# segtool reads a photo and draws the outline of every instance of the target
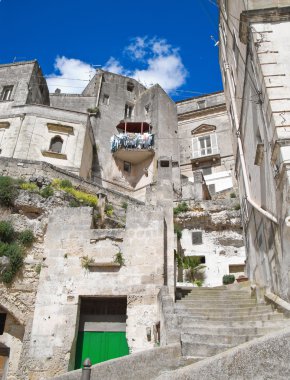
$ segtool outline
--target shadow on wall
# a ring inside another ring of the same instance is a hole
[[[116,165],[119,171],[121,177],[125,179],[131,187],[136,188],[138,184],[141,180],[143,178],[150,177],[145,181],[148,185],[151,181],[152,173],[150,173],[150,168],[148,171],[148,169],[151,165],[153,161],[153,158],[148,159],[141,163],[137,164],[137,165],[114,158],[115,162]]]

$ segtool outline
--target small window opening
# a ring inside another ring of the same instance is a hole
[[[149,113],[150,109],[150,104],[149,104],[144,107],[145,109],[145,115],[146,117]]]
[[[109,95],[105,94],[103,96],[103,104],[105,105],[109,105]]]
[[[169,167],[169,161],[162,160],[164,161],[160,161],[160,166],[163,167]]]
[[[127,82],[127,91],[132,92],[133,92],[134,88],[134,84],[131,82]]]
[[[3,89],[1,97],[2,102],[3,101],[10,100],[11,98],[13,87],[14,86],[5,86]]]
[[[202,101],[197,101],[198,110],[199,109],[205,108],[205,100],[200,100]]]
[[[60,136],[56,136],[52,138],[51,141],[49,150],[56,153],[61,153],[63,142],[62,138]]]
[[[133,106],[126,104],[125,107],[125,112],[124,116],[126,120],[126,118],[131,118],[133,113]]]
[[[203,173],[204,176],[209,175],[213,174],[212,173],[212,168],[210,167],[206,168],[204,168],[202,169]]]
[[[195,231],[193,232],[192,233],[192,244],[195,245],[202,244],[202,232],[200,231]]]
[[[128,173],[132,172],[131,171],[131,163],[124,161],[124,171]]]

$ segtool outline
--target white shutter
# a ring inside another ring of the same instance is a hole
[[[215,133],[213,133],[210,135],[211,139],[212,154],[218,154],[219,151],[217,141],[217,134]]]
[[[199,157],[199,148],[198,137],[194,137],[193,139],[192,137],[192,147],[193,153],[192,157],[195,158]]]

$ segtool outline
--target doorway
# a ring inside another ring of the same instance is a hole
[[[83,362],[86,358],[90,358],[92,364],[96,364],[108,360],[124,356],[129,354],[129,349],[126,337],[126,317],[127,297],[113,298],[91,298],[81,298],[79,330],[77,339],[75,363],[75,369],[81,368]]]

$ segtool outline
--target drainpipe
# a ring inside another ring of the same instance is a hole
[[[245,188],[246,198],[249,203],[259,212],[267,218],[276,224],[278,224],[277,218],[273,215],[264,209],[259,205],[251,198],[250,189],[245,161],[242,142],[240,138],[239,123],[238,113],[237,110],[234,91],[232,83],[232,79],[230,73],[230,68],[228,63],[226,59],[226,51],[221,38],[220,41],[220,45],[222,49],[222,53],[227,82],[229,87],[230,97],[232,107],[233,111],[234,121],[237,132],[237,136],[238,148],[241,165],[244,184]],[[222,31],[220,26],[219,31],[222,37]]]
[[[12,154],[12,158],[14,158],[15,151],[17,147],[19,138],[21,131],[23,122],[26,115],[26,113],[22,113],[24,114],[20,115],[20,124],[18,132],[16,141],[14,147]]]
[[[102,85],[103,77],[103,73],[101,73],[100,78],[99,88],[98,91],[96,103],[96,107],[100,106],[99,105],[100,94]]]

